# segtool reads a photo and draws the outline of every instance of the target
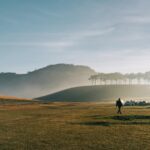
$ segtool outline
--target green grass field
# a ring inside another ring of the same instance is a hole
[[[150,150],[150,107],[123,107],[123,115],[116,115],[116,108],[112,104],[92,103],[54,103],[44,104],[40,103],[24,104],[10,104],[0,104],[0,150],[112,150]]]

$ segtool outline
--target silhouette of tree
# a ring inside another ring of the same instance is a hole
[[[124,74],[119,73],[115,72],[117,73],[99,73],[91,76],[89,79],[92,83],[92,85],[97,85],[97,83],[101,85],[103,85],[110,84],[108,85],[114,84],[119,85],[117,84],[122,85],[120,84],[124,85],[129,84],[129,85],[136,84],[150,84],[150,72],[142,73],[138,73],[134,74],[136,73]]]

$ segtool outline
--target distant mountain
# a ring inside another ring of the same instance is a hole
[[[37,98],[36,99],[43,101],[48,101],[52,102],[54,101],[65,102],[63,101],[70,102],[78,102],[97,101],[108,101],[106,100],[112,101],[112,100],[114,101],[120,97],[124,99],[124,98],[129,99],[138,98],[136,99],[150,98],[150,85],[99,85],[95,86],[85,86],[72,88],[68,89],[58,92],[52,94]]]
[[[19,97],[31,98],[36,97],[43,95],[44,95],[68,88],[75,87],[75,86],[88,85],[89,83],[88,79],[91,75],[96,73],[94,70],[86,66],[73,65],[67,64],[58,64],[54,65],[51,65],[41,69],[30,72],[26,74],[6,73],[1,73],[0,76],[0,94],[3,95],[11,95]]]

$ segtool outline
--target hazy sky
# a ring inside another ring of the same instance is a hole
[[[150,0],[0,0],[0,72],[15,72],[22,73],[52,64],[61,63],[66,63],[87,65],[101,72],[141,72],[150,71]]]

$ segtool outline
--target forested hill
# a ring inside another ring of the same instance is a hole
[[[86,85],[89,84],[88,78],[93,74],[97,73],[92,69],[86,66],[73,65],[67,64],[57,64],[55,65],[50,65],[44,68],[39,69],[28,73],[26,74],[6,73],[1,73],[0,76],[0,95],[13,95],[13,96],[29,98],[36,97],[43,95],[44,95],[68,88],[76,86]]]

